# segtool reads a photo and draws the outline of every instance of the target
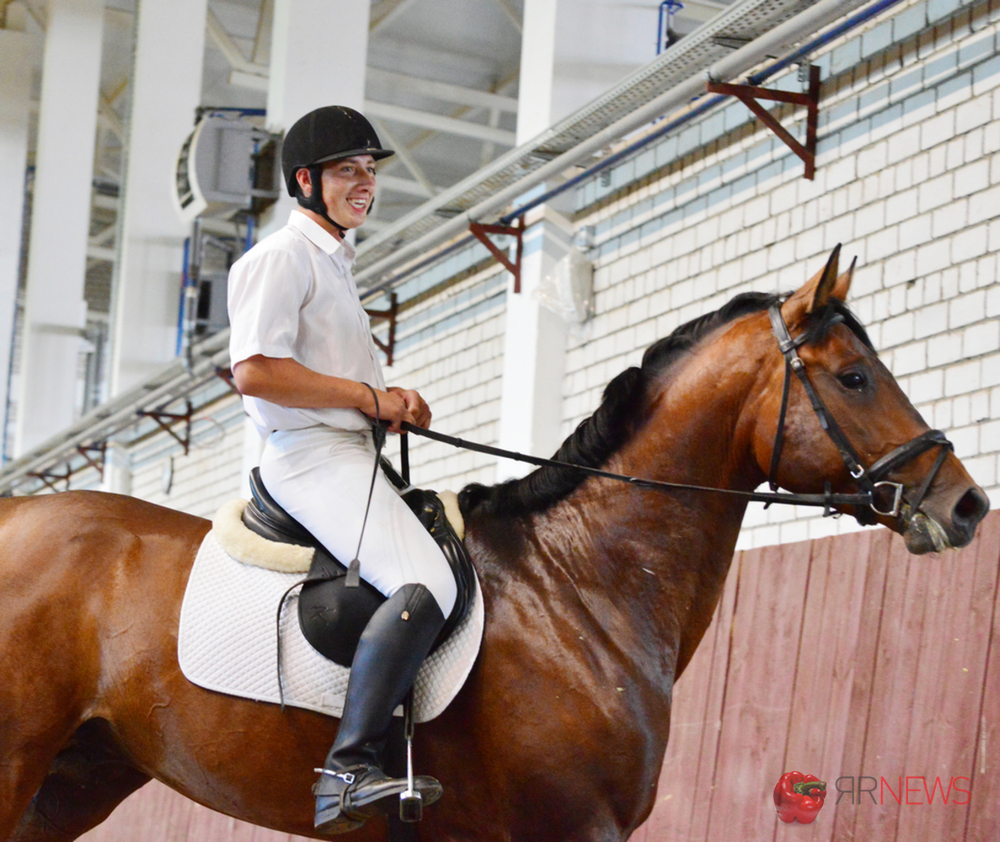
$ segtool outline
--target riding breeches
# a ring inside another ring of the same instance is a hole
[[[260,462],[262,482],[275,500],[318,539],[341,562],[347,566],[357,553],[361,577],[389,598],[403,585],[415,583],[424,585],[433,594],[443,614],[448,617],[456,600],[456,585],[451,569],[437,544],[381,472],[377,474],[359,553],[358,549],[375,459],[375,451],[370,432],[340,431],[323,425],[293,431],[276,431],[267,438]]]

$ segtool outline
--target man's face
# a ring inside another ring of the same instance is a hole
[[[321,183],[323,200],[331,217],[347,229],[359,227],[365,220],[376,190],[374,158],[370,155],[360,155],[323,164]]]

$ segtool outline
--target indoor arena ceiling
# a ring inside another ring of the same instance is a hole
[[[366,231],[372,233],[483,166],[514,146],[524,0],[372,0],[365,109],[387,144],[399,153],[380,170],[380,198]],[[114,254],[115,209],[122,161],[121,154],[127,111],[137,0],[106,0],[99,129],[95,162],[95,191],[87,296],[92,312],[106,311],[108,282]],[[264,108],[266,100],[271,18],[274,0],[209,0],[204,66],[202,104],[209,107]],[[578,45],[579,70],[610,86],[656,56],[660,0],[575,0],[570,6],[578,17],[615,15],[615,30],[625,35],[596,45]],[[733,0],[684,0],[670,17],[673,32],[680,38],[725,9]],[[45,0],[0,0],[0,15],[20,6],[44,30]]]

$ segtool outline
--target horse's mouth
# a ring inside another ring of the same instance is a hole
[[[950,540],[946,530],[935,520],[929,517],[922,512],[918,512],[908,519],[903,535],[906,547],[911,554],[918,555],[934,552],[941,552],[955,546]],[[967,541],[959,546],[964,546]]]
[[[970,490],[963,496],[947,518],[942,521],[921,509],[904,516],[904,527],[901,531],[908,551],[913,554],[925,554],[931,552],[941,552],[948,549],[958,549],[968,545],[973,540],[978,526],[989,510],[989,501],[981,490],[975,488]]]

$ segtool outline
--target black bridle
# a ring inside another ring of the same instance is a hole
[[[405,431],[456,447],[538,466],[573,470],[583,474],[621,481],[643,488],[668,491],[691,491],[724,494],[756,502],[823,507],[824,515],[833,514],[836,506],[868,507],[876,514],[889,517],[900,517],[902,510],[904,485],[885,479],[892,471],[935,446],[942,447],[937,460],[909,506],[914,513],[923,501],[935,477],[953,445],[940,430],[929,430],[877,460],[870,468],[865,468],[862,461],[824,404],[810,381],[797,351],[807,340],[807,334],[792,339],[780,310],[780,302],[769,309],[772,329],[785,360],[784,385],[778,425],[769,474],[770,492],[749,492],[638,478],[571,463],[531,456],[438,433],[403,422],[402,427]],[[861,491],[853,494],[831,492],[829,482],[823,494],[777,493],[776,475],[784,440],[784,430],[791,380],[790,372],[795,372],[803,386],[822,427],[837,447],[851,476]],[[885,489],[891,492],[891,505],[879,509],[878,498]],[[827,320],[827,326],[843,318],[831,310]],[[402,436],[404,460],[408,459],[407,436]]]
[[[884,479],[895,469],[938,445],[941,449],[933,467],[909,505],[914,513],[923,501],[932,483],[953,445],[940,430],[929,430],[891,451],[866,469],[861,459],[823,402],[810,380],[797,350],[807,341],[807,333],[792,339],[782,315],[780,303],[775,303],[768,309],[772,330],[785,360],[783,391],[775,443],[772,453],[768,482],[773,492],[777,487],[776,477],[784,440],[785,423],[792,372],[797,376],[808,397],[821,426],[836,446],[851,477],[868,499],[866,503],[876,514],[891,517],[900,517],[903,499],[904,485]],[[878,500],[882,489],[891,491],[891,504],[885,509],[879,508]],[[829,307],[822,330],[843,318]]]

